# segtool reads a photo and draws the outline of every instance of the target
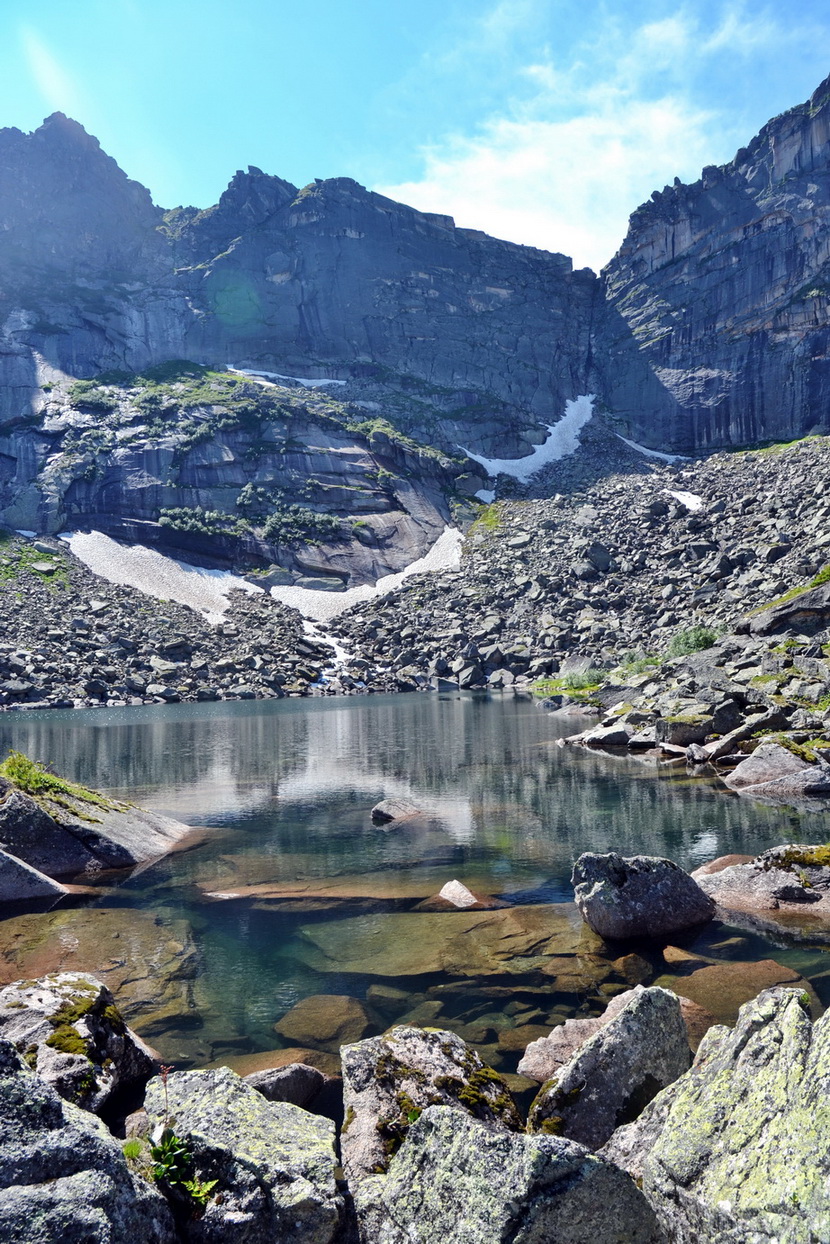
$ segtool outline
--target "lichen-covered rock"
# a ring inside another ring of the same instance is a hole
[[[101,1111],[116,1090],[146,1082],[157,1068],[151,1050],[127,1027],[108,988],[92,976],[79,973],[58,973],[33,981],[18,981],[0,990],[0,1036],[13,1043],[31,1067],[65,1099],[90,1111]]]
[[[369,1174],[385,1171],[412,1123],[430,1105],[452,1106],[490,1124],[519,1131],[522,1123],[503,1077],[484,1064],[478,1054],[458,1036],[446,1031],[398,1026],[385,1035],[344,1047],[341,1052],[343,1071],[345,1120],[341,1137],[343,1166],[352,1187]]]
[[[644,936],[657,937],[708,921],[714,915],[714,903],[688,874],[670,860],[646,856],[622,857],[613,852],[607,854],[583,853],[575,863],[572,876],[577,907],[586,923],[601,936],[612,940]]]
[[[355,1196],[361,1244],[528,1244],[659,1244],[664,1240],[648,1203],[628,1176],[575,1143],[558,1137],[518,1135],[491,1128],[460,1111],[431,1106],[417,1120],[386,1175],[367,1178],[357,1189]]]
[[[775,801],[788,802],[815,795],[824,796],[830,795],[830,765],[821,760],[811,763],[774,741],[763,742],[730,773],[724,776],[724,783],[739,794]]]
[[[691,1052],[678,998],[665,989],[636,987],[621,1010],[581,1047],[541,1090],[532,1104],[527,1130],[562,1135],[596,1150],[606,1142],[617,1127],[633,1120],[656,1094],[683,1074],[691,1063]]]
[[[175,1244],[176,1236],[167,1203],[152,1186],[130,1172],[120,1147],[98,1118],[61,1099],[53,1089],[29,1069],[8,1041],[0,1040],[0,1240],[9,1244]]]
[[[646,1117],[640,1152],[630,1134],[626,1146],[642,1170],[644,1190],[671,1240],[684,1244],[713,1240],[728,1244],[820,1244],[830,1238],[830,1022],[826,1016],[812,1024],[806,997],[801,991],[775,988],[744,1005],[735,1028],[713,1027],[705,1037],[690,1071],[656,1099]],[[605,1151],[624,1158],[619,1144]]]
[[[150,1081],[145,1102],[152,1130],[164,1125],[168,1104],[171,1127],[189,1146],[197,1179],[218,1182],[202,1216],[184,1225],[185,1240],[204,1244],[267,1244],[289,1238],[299,1244],[329,1244],[339,1228],[344,1207],[335,1182],[334,1126],[331,1121],[286,1103],[268,1101],[227,1067],[212,1071],[175,1072],[169,1076],[166,1097],[160,1077]]]

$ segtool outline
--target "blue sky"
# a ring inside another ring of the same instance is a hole
[[[129,174],[149,187],[158,204],[214,203],[236,169],[253,164],[303,186],[315,177],[345,176],[426,210],[449,212],[461,224],[572,255],[577,266],[607,262],[622,240],[630,211],[676,175],[693,181],[704,164],[726,162],[768,118],[806,98],[830,71],[830,9],[823,0],[752,4],[729,0],[637,0],[307,0],[306,5],[273,0],[0,0],[0,124],[31,130],[56,109],[80,121]]]

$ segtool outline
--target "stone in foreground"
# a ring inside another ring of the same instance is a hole
[[[384,1035],[342,1048],[345,1120],[341,1136],[343,1166],[353,1189],[366,1175],[386,1171],[390,1158],[399,1147],[413,1121],[427,1105],[445,1105],[470,1114],[492,1125],[520,1131],[521,1122],[506,1084],[500,1075],[485,1065],[476,1052],[459,1037],[447,1031],[399,1026]]]
[[[830,1020],[826,1015],[813,1024],[803,992],[778,988],[764,992],[743,1007],[734,1030],[716,1026],[705,1036],[691,1070],[655,1100],[636,1125],[615,1136],[605,1151],[614,1161],[624,1161],[634,1174],[641,1169],[644,1190],[669,1238],[679,1244],[721,1241],[725,1244],[820,1244],[830,1238]]]
[[[10,1042],[0,1039],[0,1239],[6,1244],[176,1244],[177,1238],[167,1204],[157,1191],[143,1179],[132,1175],[119,1145],[99,1119],[61,1099],[55,1091],[27,1067]]]
[[[268,1101],[227,1067],[216,1070],[171,1073],[168,1082],[169,1109],[177,1134],[188,1142],[199,1180],[217,1180],[215,1193],[208,1201],[204,1216],[184,1226],[184,1239],[202,1244],[267,1244],[287,1238],[298,1244],[330,1244],[338,1232],[344,1207],[335,1183],[334,1125],[330,1121],[286,1103]],[[150,1082],[145,1102],[152,1130],[162,1125],[166,1112],[165,1094],[160,1078]]]
[[[25,1051],[27,1061],[64,1099],[91,1111],[99,1112],[119,1089],[143,1085],[156,1071],[156,1062],[150,1049],[124,1023],[109,989],[94,977],[80,973],[58,973],[33,981],[18,981],[0,990],[0,1036]]]
[[[646,856],[622,857],[616,853],[600,854],[583,852],[574,866],[572,877],[577,907],[586,923],[600,936],[614,940],[642,937],[659,937],[711,920],[715,909],[714,902],[687,873],[670,860]]]
[[[577,1050],[571,1059],[543,1087],[532,1104],[527,1130],[564,1136],[596,1150],[608,1140],[616,1128],[635,1119],[660,1090],[677,1080],[689,1067],[692,1055],[678,997],[664,989],[636,986],[619,1012]]]
[[[326,1076],[319,1070],[304,1063],[296,1062],[282,1067],[265,1069],[251,1073],[244,1077],[245,1082],[262,1094],[269,1101],[285,1102],[304,1108],[321,1089],[326,1082]]]
[[[460,1111],[438,1106],[426,1109],[414,1125],[386,1175],[367,1178],[355,1194],[361,1244],[528,1244],[662,1244],[663,1237],[648,1203],[629,1176],[572,1142],[558,1137],[518,1135],[491,1128]]]

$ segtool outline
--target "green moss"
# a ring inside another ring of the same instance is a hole
[[[830,844],[802,847],[790,846],[773,861],[765,861],[765,868],[778,867],[792,871],[798,868],[811,867],[830,867]]]
[[[354,1108],[350,1105],[346,1110],[343,1124],[341,1130],[341,1134],[345,1134],[353,1122],[355,1117],[355,1113]]]
[[[77,811],[66,799],[88,804],[110,810],[122,810],[125,806],[109,799],[99,793],[51,773],[42,762],[33,761],[20,752],[12,750],[7,758],[0,766],[0,774],[20,790],[39,801],[48,800],[73,811]]]
[[[768,603],[751,610],[747,616],[752,616],[786,603],[798,597],[811,590],[830,582],[830,564],[827,564],[808,584],[792,588],[788,592]]]
[[[74,1027],[69,1024],[60,1024],[46,1040],[45,1044],[64,1053],[89,1057],[89,1040],[81,1036]]]
[[[689,714],[685,715],[679,715],[668,717],[664,720],[671,724],[696,725],[704,725],[709,719],[707,716],[699,714]]]
[[[559,1136],[563,1134],[564,1128],[564,1119],[560,1116],[550,1116],[542,1121],[539,1129],[542,1133],[552,1135]]]
[[[716,643],[719,636],[716,630],[701,625],[697,625],[677,632],[672,638],[666,651],[670,657],[677,657],[689,655],[711,648]]]

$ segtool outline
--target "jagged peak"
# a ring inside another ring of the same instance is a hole
[[[45,118],[40,127],[33,131],[32,137],[41,137],[85,146],[91,149],[101,150],[99,140],[87,131],[82,124],[60,111],[56,111]]]

